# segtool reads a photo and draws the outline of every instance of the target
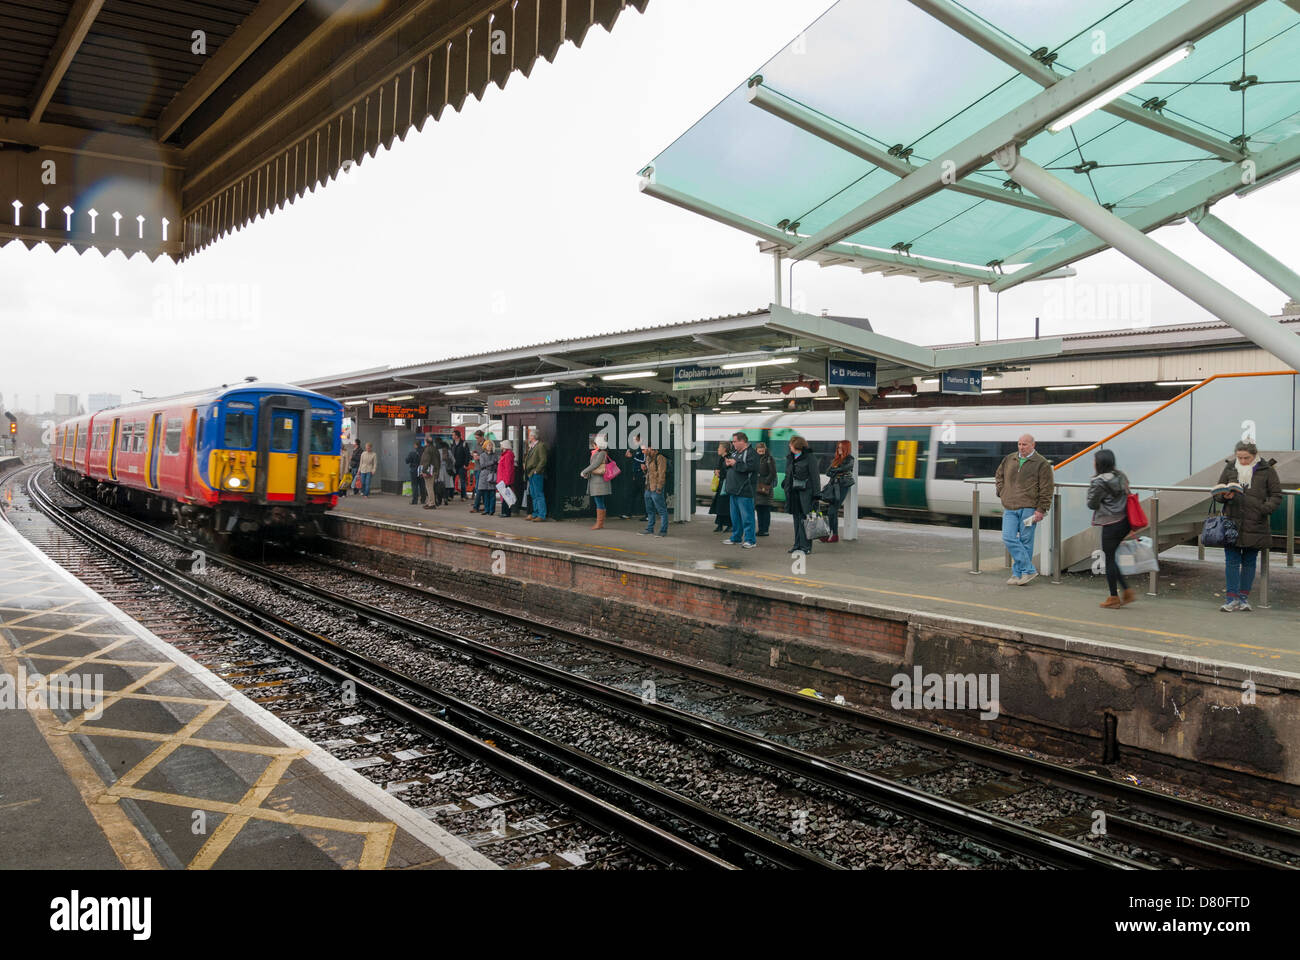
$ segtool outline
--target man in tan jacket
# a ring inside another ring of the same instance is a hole
[[[645,486],[643,496],[647,517],[647,526],[640,534],[645,535],[653,534],[657,514],[662,517],[660,530],[657,535],[664,538],[667,534],[669,517],[666,502],[666,485],[668,466],[667,458],[647,444],[641,443],[641,466],[645,479]]]
[[[1035,530],[1050,508],[1054,489],[1054,476],[1050,463],[1036,451],[1034,436],[1026,434],[1019,438],[1016,453],[1009,454],[998,467],[995,476],[996,491],[1004,507],[1002,531],[1003,541],[1012,557],[1012,576],[1006,583],[1013,585],[1026,585],[1039,575],[1033,564]]]

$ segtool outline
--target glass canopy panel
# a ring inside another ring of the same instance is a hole
[[[851,130],[879,150],[911,150],[907,160],[917,168],[1038,95],[1041,86],[905,0],[840,0],[791,44],[756,71],[765,90],[793,101],[824,121]],[[898,181],[896,176],[750,104],[744,83],[653,161],[654,181],[773,229],[783,220],[797,224],[801,237],[813,235]],[[1298,133],[1300,101],[1300,14],[1280,0],[1269,0],[1196,42],[1194,54],[1124,96],[1133,106],[1164,99],[1161,114],[1226,143],[1244,133],[1249,149],[1259,149]],[[1216,171],[1224,161],[1209,152],[1099,110],[1059,134],[1041,133],[1023,147],[1024,155],[1124,216]],[[907,243],[912,254],[976,265],[1023,262],[1052,251],[1083,231],[1057,217],[948,190],[924,199],[848,238],[847,242],[886,250]],[[1181,0],[968,0],[960,7],[1027,55],[1044,48],[1056,74],[1066,76],[1182,6]],[[1008,178],[990,162],[964,179],[965,184],[1008,191]],[[1259,78],[1242,92],[1229,86],[1243,75]]]

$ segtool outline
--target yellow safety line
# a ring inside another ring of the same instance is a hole
[[[187,869],[210,869],[251,818],[247,813],[227,815],[188,865]],[[237,805],[241,808],[257,808],[264,802],[297,756],[301,756],[306,751],[299,751],[293,755],[286,755],[274,758]]]

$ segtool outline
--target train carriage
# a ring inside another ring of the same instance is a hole
[[[960,407],[861,411],[859,417],[858,490],[860,513],[929,520],[954,520],[971,517],[971,487],[965,479],[992,476],[1002,458],[1016,449],[1016,439],[1025,432],[1035,436],[1038,451],[1055,464],[1150,412],[1154,404],[1049,404],[1033,406]],[[746,432],[751,442],[767,442],[782,477],[790,437],[801,434],[819,459],[824,476],[837,442],[845,437],[843,415],[830,410],[794,414],[764,413],[700,416],[696,434],[704,449],[696,475],[697,500],[709,500],[711,472],[717,465],[716,445],[738,431]],[[995,498],[982,497],[981,516],[998,516],[1001,509]],[[776,500],[783,503],[784,493],[779,486],[774,492]]]
[[[115,505],[148,515],[172,517],[177,524],[223,543],[233,535],[293,535],[315,533],[315,521],[336,502],[343,470],[341,443],[343,407],[334,399],[288,385],[248,382],[190,394],[122,406],[66,421],[55,428],[51,453],[62,480]]]

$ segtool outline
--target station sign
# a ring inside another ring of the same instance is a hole
[[[976,369],[955,369],[942,372],[940,379],[940,392],[946,394],[980,395],[982,391],[982,370]]]
[[[877,385],[877,367],[875,361],[838,360],[830,359],[827,363],[827,375],[826,382],[828,387],[843,387],[855,389],[875,389]]]
[[[384,402],[371,402],[370,407],[370,417],[374,419],[403,420],[428,418],[428,404],[395,403],[386,401]]]
[[[482,403],[478,404],[453,404],[448,407],[448,413],[469,413],[476,414],[484,412],[485,406]]]
[[[725,369],[720,366],[678,365],[673,368],[673,391],[700,391],[723,387],[739,387],[754,386],[756,382],[755,368]]]

